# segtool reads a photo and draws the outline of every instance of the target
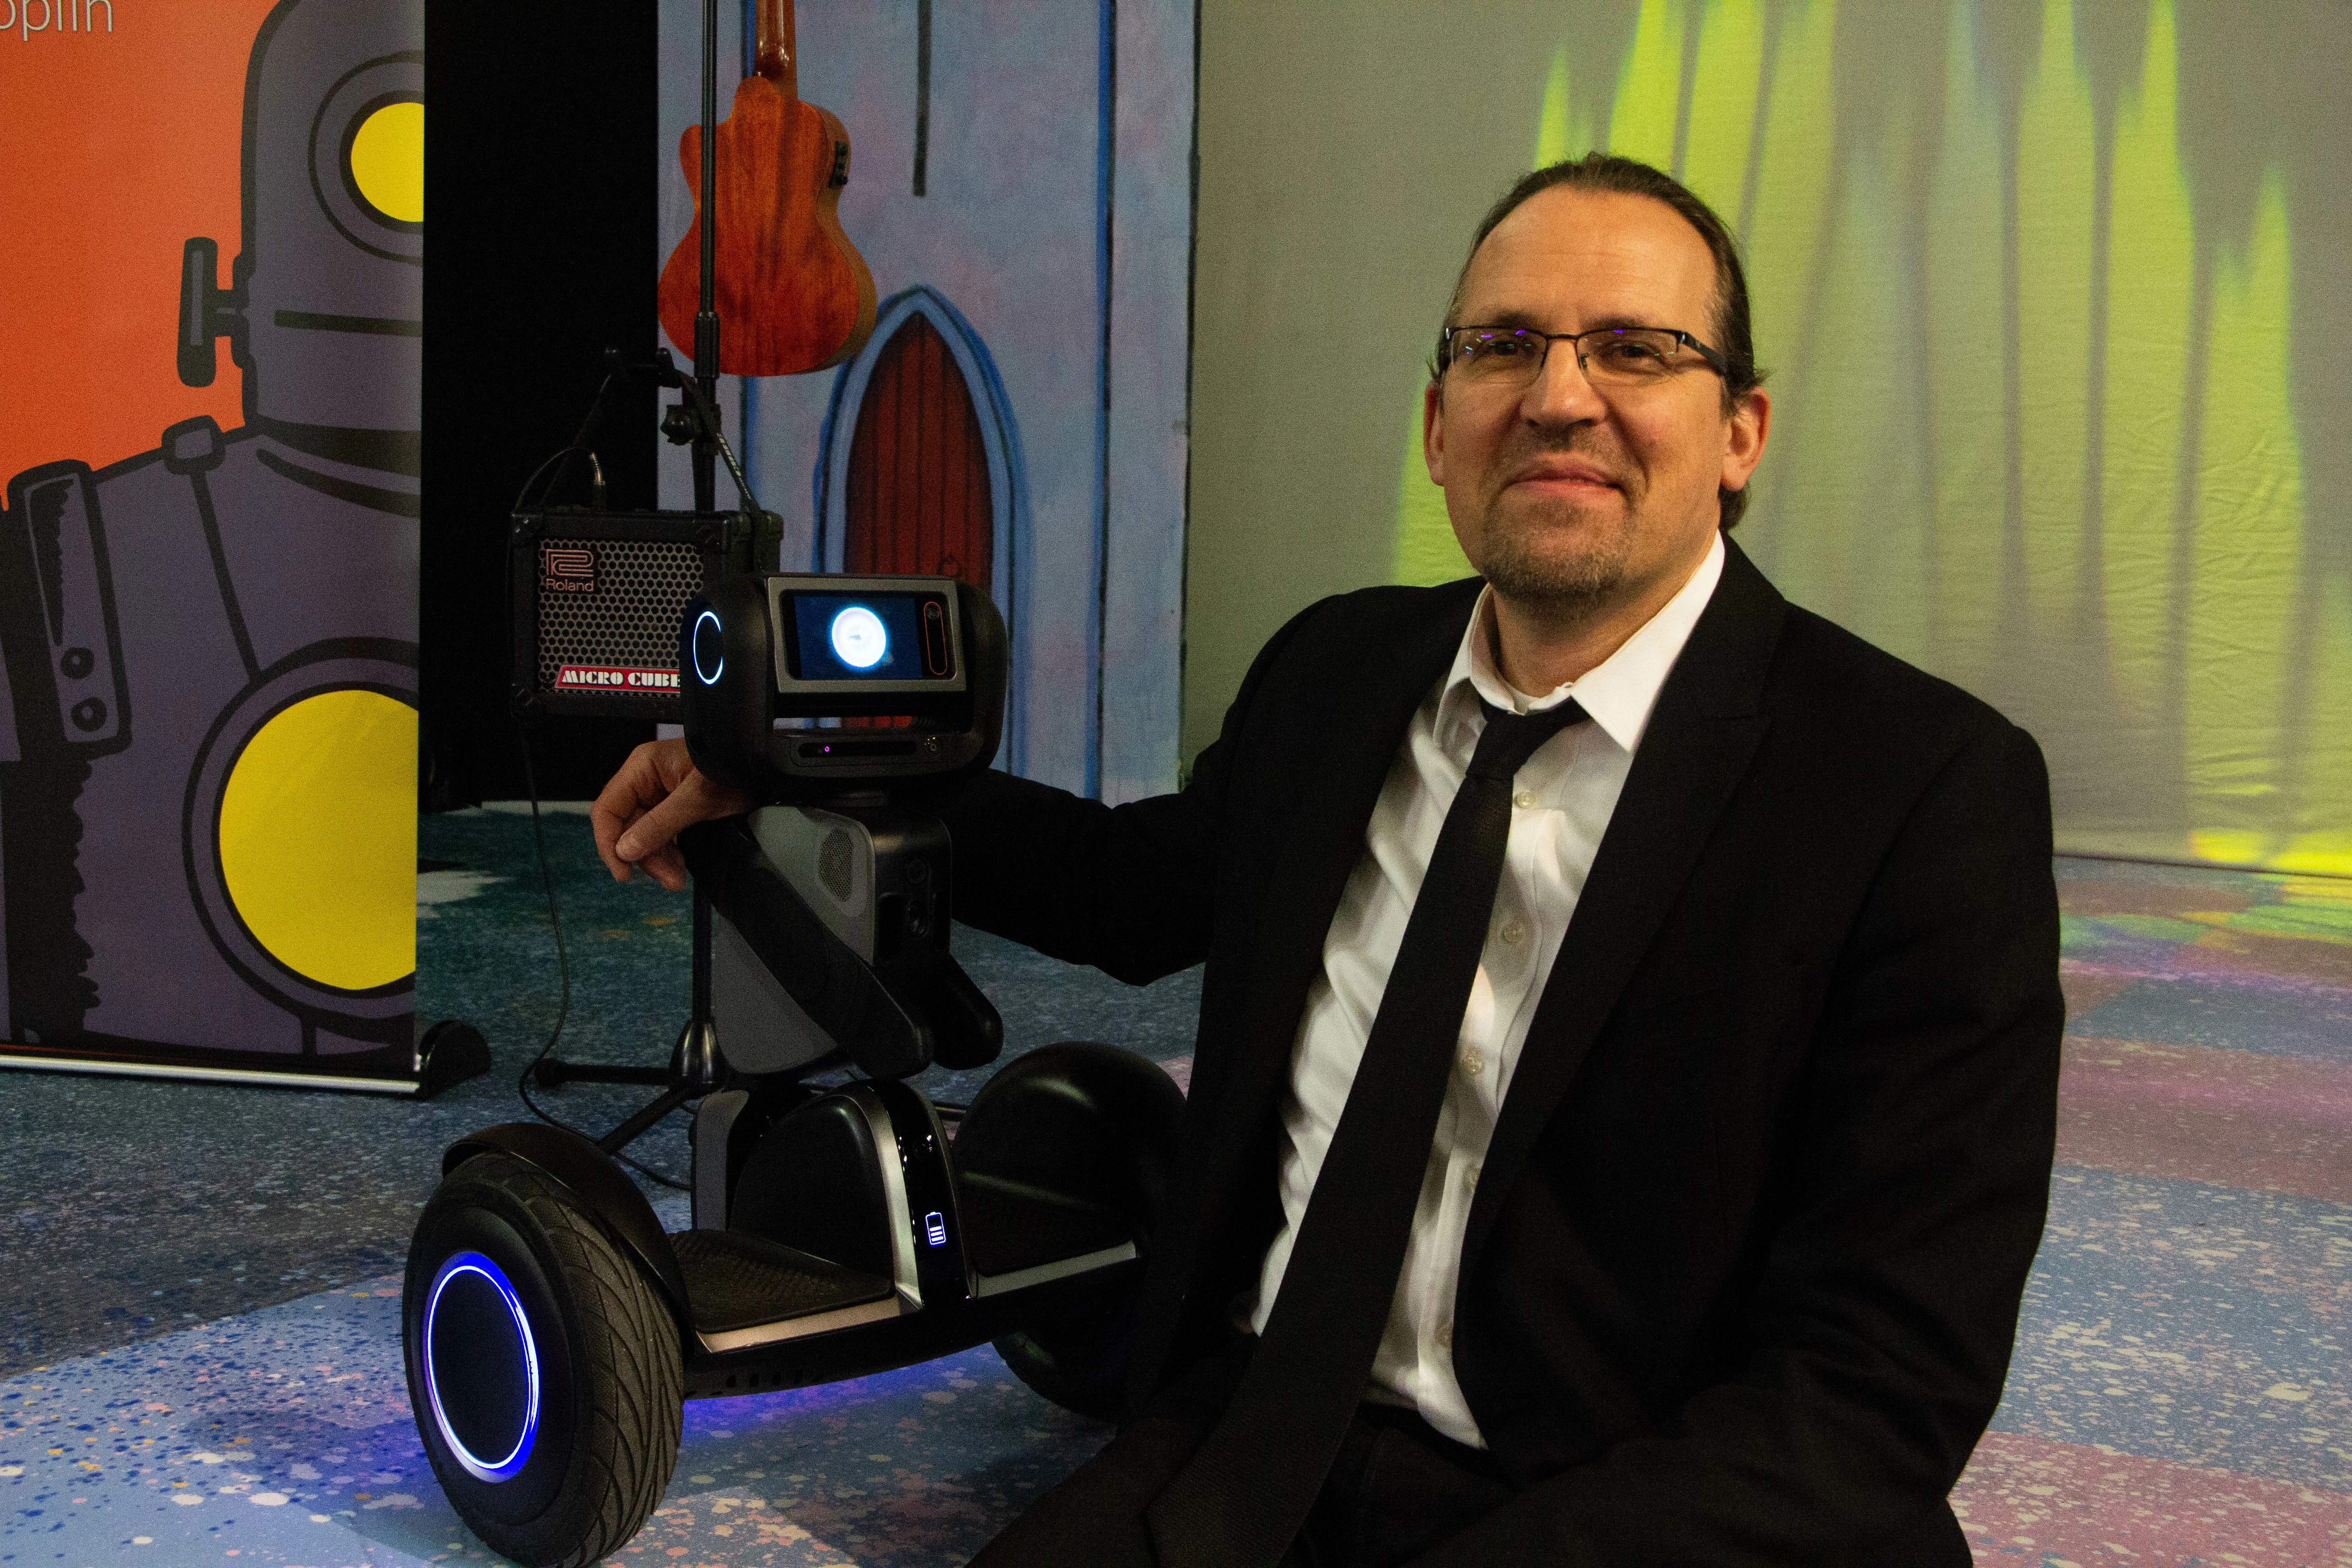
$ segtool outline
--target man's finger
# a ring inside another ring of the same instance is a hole
[[[649,856],[667,846],[678,831],[694,821],[683,792],[672,794],[633,819],[615,845],[616,852],[627,862],[642,865]]]
[[[668,847],[681,830],[696,823],[748,810],[749,801],[735,791],[714,787],[698,772],[689,772],[672,793],[630,824],[616,844],[616,852],[625,860],[645,865],[650,857]]]
[[[627,827],[669,791],[661,775],[660,756],[656,743],[649,742],[637,746],[598,795],[590,811],[592,833],[601,859],[617,880],[626,881],[632,873],[628,858],[618,852],[617,845]]]
[[[654,878],[660,885],[671,891],[684,891],[688,884],[688,874],[681,854],[674,843],[665,845],[645,857],[640,863],[640,868]]]
[[[590,812],[592,833],[598,855],[616,880],[626,881],[632,873],[629,864],[618,852],[617,844],[625,829],[638,813],[633,803],[625,808],[612,807],[601,795]]]

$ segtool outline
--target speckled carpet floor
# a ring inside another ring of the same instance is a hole
[[[558,987],[525,817],[495,809],[425,819],[421,835],[419,1013],[472,1020],[492,1041],[495,1068],[434,1102],[27,1074],[0,1078],[0,1564],[395,1564],[490,1561],[441,1500],[409,1423],[397,1345],[397,1268],[445,1144],[469,1128],[521,1115],[513,1081],[552,1023]],[[2058,1177],[2004,1405],[1954,1497],[1982,1563],[2352,1566],[2352,882],[2062,860],[2070,1006]],[[664,1509],[614,1562],[633,1565],[955,1563],[1108,1435],[1032,1395],[985,1348],[901,1372],[808,1391],[689,1405],[679,1466]],[[603,878],[576,811],[547,822],[574,963],[566,1058],[657,1064],[684,1014],[684,899]],[[1197,981],[1180,975],[1140,993],[966,931],[957,952],[1006,1016],[1008,1054],[1060,1037],[1109,1038],[1185,1072]],[[572,1086],[547,1098],[555,1114],[598,1130],[625,1116],[642,1092]],[[682,1116],[636,1146],[648,1167],[684,1173]],[[972,1082],[935,1074],[927,1089],[963,1099]],[[668,1225],[685,1224],[682,1199],[654,1188]]]

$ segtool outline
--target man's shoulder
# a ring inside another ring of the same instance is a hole
[[[1439,655],[1449,661],[1483,583],[1475,577],[1435,586],[1375,585],[1328,596],[1301,609],[1261,647],[1252,678],[1286,670],[1310,679],[1393,665],[1396,657],[1414,665]],[[1442,673],[1442,664],[1426,678]]]
[[[1328,596],[1307,607],[1293,624],[1302,632],[1322,637],[1391,636],[1403,628],[1438,621],[1464,625],[1484,583],[1475,576],[1433,586],[1379,584]]]
[[[1683,708],[1727,714],[1762,710],[1800,731],[1817,731],[1835,752],[1853,745],[1879,746],[1937,734],[1958,740],[2015,727],[1989,705],[1962,689],[1885,650],[1822,615],[1788,601],[1737,543],[1727,541],[1723,575],[1669,682]]]
[[[1991,731],[2022,731],[1993,706],[1954,682],[1935,675],[1879,647],[1819,614],[1790,604],[1782,627],[1773,681],[1781,706],[1816,710],[1827,721],[1849,724],[1860,720],[1888,739],[1907,731],[1968,739]]]
[[[1398,693],[1417,697],[1440,677],[1453,658],[1482,583],[1474,578],[1433,587],[1379,585],[1328,596],[1300,610],[1261,647],[1235,700],[1233,714],[1276,714],[1293,720],[1300,710],[1325,710],[1334,692],[1352,692],[1379,706]]]

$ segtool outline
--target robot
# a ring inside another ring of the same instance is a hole
[[[951,578],[761,574],[727,576],[687,604],[678,661],[687,736],[700,768],[780,804],[681,836],[687,863],[720,926],[712,963],[734,973],[739,1001],[683,1044],[680,1081],[601,1143],[552,1126],[519,1123],[484,1129],[450,1148],[409,1250],[402,1310],[408,1387],[420,1437],[446,1497],[481,1541],[531,1568],[576,1568],[623,1548],[660,1500],[677,1459],[684,1399],[755,1394],[866,1374],[992,1342],[1017,1375],[1056,1404],[1097,1415],[1113,1414],[1125,1389],[1135,1298],[1172,1178],[1183,1100],[1159,1066],[1109,1045],[1069,1041],[1032,1050],[996,1072],[967,1108],[936,1104],[905,1079],[931,1065],[978,1068],[1001,1048],[1001,1021],[948,952],[954,872],[946,827],[928,811],[941,789],[989,765],[1001,731],[1005,655],[1002,621],[985,595]],[[649,1118],[693,1099],[692,1227],[669,1235],[612,1156]],[[903,726],[832,727],[805,721],[908,714]]]
[[[213,239],[190,238],[184,252],[176,368],[187,385],[210,384],[222,337],[243,374],[241,426],[226,432],[205,416],[172,426],[153,450],[97,470],[68,459],[9,479],[0,516],[0,815],[9,1063],[277,1079],[415,1092],[422,1061],[413,1021],[422,280],[422,0],[284,0],[259,27],[246,82],[241,247],[223,289]]]

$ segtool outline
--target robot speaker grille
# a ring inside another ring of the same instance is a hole
[[[824,884],[838,899],[846,903],[851,898],[854,886],[852,865],[852,847],[849,833],[837,828],[828,834],[820,845],[818,865],[819,876]]]

